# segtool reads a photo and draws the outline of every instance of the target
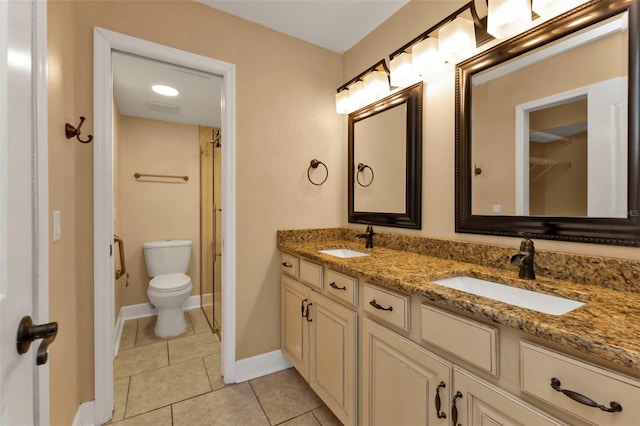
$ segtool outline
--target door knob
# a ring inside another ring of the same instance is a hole
[[[17,349],[19,354],[23,354],[27,352],[32,341],[39,339],[43,339],[38,349],[37,356],[37,365],[41,365],[46,363],[48,358],[47,348],[53,342],[57,334],[58,328],[57,322],[55,322],[39,325],[34,325],[30,316],[24,316],[19,325],[17,337]]]

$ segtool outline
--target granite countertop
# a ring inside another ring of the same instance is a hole
[[[564,281],[541,278],[531,281],[518,278],[517,267],[510,271],[381,247],[364,250],[364,243],[342,240],[326,240],[316,242],[280,241],[279,248],[285,252],[303,257],[326,265],[337,271],[360,277],[371,283],[425,297],[438,306],[455,308],[485,319],[517,329],[529,334],[572,347],[583,352],[635,370],[640,377],[640,294],[621,291]],[[435,280],[459,275],[466,275],[584,302],[583,306],[561,316],[545,314],[452,289],[431,283]],[[369,256],[346,259],[320,253],[318,249],[347,248],[370,254]]]

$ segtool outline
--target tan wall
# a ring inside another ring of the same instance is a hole
[[[224,253],[236,259],[237,279],[236,286],[237,360],[279,349],[279,253],[276,247],[276,229],[340,226],[343,207],[344,170],[343,159],[346,155],[346,128],[341,118],[335,114],[334,92],[342,82],[342,61],[340,55],[191,1],[70,1],[49,2],[50,60],[60,62],[50,67],[50,175],[51,209],[62,210],[63,241],[51,245],[51,317],[61,322],[61,332],[52,350],[56,356],[52,356],[52,417],[56,424],[70,424],[79,403],[94,399],[93,366],[93,144],[82,145],[65,140],[61,129],[64,121],[75,122],[80,114],[88,118],[83,128],[88,135],[93,130],[93,27],[97,26],[236,64],[237,246],[236,253]],[[316,187],[307,182],[306,169],[314,157],[327,164],[331,174],[324,186]]]
[[[421,231],[412,231],[390,228],[382,228],[386,231],[451,239],[513,245],[516,249],[521,239],[467,234],[458,234],[454,233],[455,185],[455,88],[454,71],[451,67],[448,72],[433,80],[429,80],[425,86],[423,128],[423,225]],[[398,48],[465,3],[453,1],[433,2],[412,1],[383,23],[344,55],[344,74],[345,80],[358,74],[383,57],[387,56]],[[609,256],[636,260],[640,254],[640,249],[624,247],[584,244],[542,240],[536,240],[536,248],[568,252]],[[346,207],[343,211],[343,224],[353,227],[359,227],[348,223]],[[440,9],[440,13],[430,12]]]
[[[77,199],[75,190],[76,176],[80,174],[77,160],[83,150],[91,153],[91,147],[65,138],[64,123],[68,122],[77,125],[79,113],[77,109],[74,96],[67,93],[69,87],[73,88],[76,74],[75,66],[77,54],[74,48],[76,32],[68,17],[73,16],[75,8],[72,3],[48,3],[48,52],[49,82],[48,88],[49,104],[49,218],[52,211],[60,211],[61,239],[55,242],[49,241],[49,317],[58,322],[58,333],[55,343],[49,347],[49,361],[51,369],[51,407],[68,407],[63,410],[51,409],[51,423],[55,425],[70,425],[85,387],[93,387],[93,343],[84,346],[82,355],[78,349],[83,346],[81,332],[85,328],[79,320],[80,315],[78,306],[81,301],[81,285],[91,286],[92,279],[82,282],[78,273],[76,213]],[[86,328],[93,330],[93,316],[88,316],[83,319],[87,324]]]
[[[125,243],[126,264],[130,274],[128,287],[123,290],[123,306],[148,302],[147,291],[149,279],[144,258],[143,242],[170,239],[192,240],[192,252],[188,274],[191,278],[193,287],[192,295],[200,295],[200,158],[199,129],[197,125],[181,124],[127,116],[122,116],[120,122],[120,156],[113,162],[118,164],[121,189],[118,213],[122,237]],[[143,173],[188,176],[190,180],[148,178],[134,179],[135,172]]]

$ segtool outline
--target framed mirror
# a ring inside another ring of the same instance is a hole
[[[422,97],[424,85],[420,82],[350,114],[348,121],[348,185],[349,223],[363,223],[404,228],[421,229]]]
[[[537,238],[617,245],[640,246],[640,30],[640,0],[596,0],[587,3],[456,65],[456,232],[512,236],[528,233]]]

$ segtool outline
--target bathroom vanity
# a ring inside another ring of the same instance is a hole
[[[425,239],[401,236],[392,244],[393,236],[378,235],[386,244],[369,250],[351,238],[351,230],[279,231],[278,244],[282,252],[281,310],[281,344],[283,352],[335,415],[346,425],[428,424],[433,425],[523,424],[532,425],[633,425],[640,419],[640,293],[541,277],[534,281],[519,279],[517,269],[503,269],[455,260],[456,255],[443,249],[437,258],[421,247],[434,243]],[[583,303],[560,316],[544,313],[433,283],[453,276],[466,276]],[[483,246],[469,243],[466,256],[475,251]],[[319,251],[328,249],[348,249],[328,254]],[[638,272],[634,263],[631,274]]]

